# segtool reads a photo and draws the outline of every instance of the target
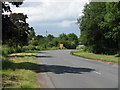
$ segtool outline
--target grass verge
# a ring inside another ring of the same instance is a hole
[[[35,56],[38,54],[34,52],[35,53],[30,53],[26,52],[28,53],[16,53],[7,55],[7,57],[2,57],[3,70],[2,71],[2,77],[3,81],[2,79],[3,88],[40,88],[36,81],[37,81],[36,72],[37,66],[36,62],[37,63],[35,59],[37,58]]]
[[[119,58],[120,60],[120,57],[116,56],[118,55],[107,55],[97,54],[86,52],[82,50],[78,51],[71,51],[71,54],[77,56],[78,56],[89,59],[99,60],[107,62],[120,63]]]

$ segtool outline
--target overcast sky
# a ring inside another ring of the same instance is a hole
[[[88,3],[88,0],[81,1],[79,0],[41,0],[37,1],[33,0],[36,2],[30,2],[32,1],[27,2],[25,2],[29,0],[26,0],[20,7],[21,8],[17,8],[14,6],[12,6],[12,11],[16,13],[23,13],[28,15],[28,17],[27,22],[34,28],[37,35],[41,35],[45,36],[46,34],[46,29],[48,33],[49,34],[53,34],[51,35],[57,36],[62,33],[66,33],[66,34],[70,33],[74,33],[78,36],[80,35],[80,31],[78,25],[76,23],[77,18],[78,18],[82,15],[82,11],[84,7],[85,4]]]

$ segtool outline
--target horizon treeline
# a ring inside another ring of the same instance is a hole
[[[63,33],[61,35],[60,33],[58,37],[53,36],[52,34],[48,34],[46,38],[46,36],[39,35],[35,36],[37,35],[32,36],[32,37],[29,42],[29,45],[38,46],[42,46],[40,47],[46,48],[59,47],[60,44],[63,44],[64,48],[71,49],[76,49],[77,45],[78,47],[79,41],[79,40],[76,34],[72,33],[67,34]]]

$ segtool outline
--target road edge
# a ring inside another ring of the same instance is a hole
[[[47,73],[36,73],[37,79],[37,83],[39,84],[40,88],[55,88],[55,87]],[[38,60],[41,58],[36,58],[36,60],[37,64],[42,65],[43,63]],[[38,57],[40,54],[41,53],[38,53]],[[40,69],[39,67],[38,69]]]

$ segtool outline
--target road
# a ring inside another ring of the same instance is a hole
[[[118,88],[118,65],[116,64],[110,64],[98,61],[90,60],[75,56],[70,55],[70,51],[72,50],[56,50],[54,51],[45,51],[39,54],[37,60],[40,65],[41,65],[39,69],[42,71],[37,74],[37,75],[39,79],[38,81],[40,84],[42,88]]]

